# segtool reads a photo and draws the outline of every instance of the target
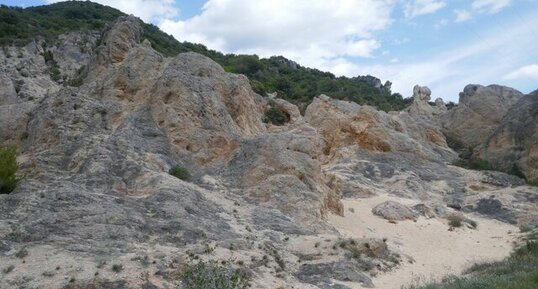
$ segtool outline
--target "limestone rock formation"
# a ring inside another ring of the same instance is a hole
[[[355,103],[330,99],[324,95],[315,99],[305,112],[305,120],[322,134],[327,144],[323,152],[329,158],[337,157],[339,151],[345,147],[356,146],[363,150],[371,152],[396,152],[409,153],[423,159],[434,160],[450,160],[453,156],[453,152],[447,147],[444,137],[438,127],[424,123],[419,123],[407,113],[401,112],[386,113],[369,106],[360,106]]]
[[[486,140],[480,150],[481,157],[488,160],[494,167],[507,171],[514,170],[520,170],[530,182],[538,182],[538,92],[534,92],[521,98],[515,104],[511,106],[502,119],[500,124]]]
[[[438,116],[446,112],[446,108],[441,98],[437,98],[435,102],[435,106],[430,105],[431,95],[431,91],[428,87],[416,85],[413,90],[413,101],[411,105],[405,110],[410,114],[416,118],[424,118],[431,122],[437,122]]]
[[[515,104],[524,94],[514,89],[497,85],[484,86],[472,84],[466,86],[460,94],[458,106],[441,117],[443,127],[456,136],[468,147],[476,147],[492,133],[501,123],[501,121],[511,106]]]

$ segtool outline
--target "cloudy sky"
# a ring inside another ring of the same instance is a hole
[[[153,23],[179,40],[202,43],[209,47],[223,52],[257,54],[263,57],[282,55],[308,67],[313,67],[340,75],[352,76],[370,74],[393,83],[393,91],[410,97],[414,84],[427,85],[433,90],[433,97],[442,97],[446,100],[457,101],[459,93],[467,83],[490,84],[494,83],[508,85],[527,93],[538,88],[538,0],[301,0],[94,0],[100,3],[109,5]],[[0,1],[1,4],[24,6],[39,5],[56,1],[52,0]]]

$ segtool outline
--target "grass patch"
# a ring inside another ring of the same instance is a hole
[[[447,277],[443,283],[432,283],[420,285],[410,285],[401,287],[404,289],[500,289],[534,289],[538,288],[538,232],[534,231],[526,236],[527,241],[513,252],[511,256],[502,261],[476,264],[466,270],[463,277],[451,276]]]

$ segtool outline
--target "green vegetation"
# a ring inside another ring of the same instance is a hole
[[[281,126],[290,121],[290,116],[284,111],[277,106],[274,102],[270,102],[269,107],[265,112],[264,122],[271,123],[275,125]]]
[[[514,163],[511,168],[506,172],[512,175],[514,175],[521,178],[525,180],[527,180],[526,176],[525,175],[518,165],[515,163]]]
[[[71,1],[73,2],[63,2],[45,6],[30,7],[25,9],[0,5],[0,45],[13,44],[19,44],[23,45],[38,36],[44,37],[48,41],[52,41],[57,36],[64,33],[77,30],[99,30],[105,27],[105,25],[120,16],[124,14],[118,10],[100,5],[95,3],[87,2]]]
[[[405,289],[497,289],[533,289],[538,288],[538,230],[528,234],[525,244],[515,250],[509,257],[502,261],[490,263],[475,264],[464,272],[464,276],[460,277],[452,276],[447,277],[445,282],[441,283],[433,283],[420,285],[412,285],[401,287]]]
[[[142,24],[143,34],[151,43],[153,48],[166,56],[174,56],[179,53],[192,51],[202,54],[212,59],[224,67],[226,71],[246,75],[249,79],[254,90],[261,95],[271,92],[277,92],[279,97],[287,100],[303,108],[311,102],[313,98],[321,94],[325,94],[335,98],[371,105],[385,111],[394,110],[401,110],[411,103],[411,98],[404,99],[400,94],[393,94],[388,87],[377,87],[371,82],[375,79],[369,76],[363,77],[337,77],[330,73],[301,66],[281,56],[260,59],[257,55],[246,55],[224,54],[207,48],[203,45],[177,41],[172,36],[162,32],[159,28],[151,24]],[[87,1],[69,1],[43,6],[25,8],[9,7],[4,5],[0,5],[0,45],[12,44],[22,45],[39,36],[44,37],[47,42],[53,42],[58,35],[72,31],[100,31],[120,16],[125,15],[121,11],[105,6]],[[51,67],[51,77],[56,80],[60,80],[61,76]],[[71,84],[78,86],[82,82],[78,79]]]
[[[174,176],[182,180],[186,181],[190,180],[191,176],[187,169],[183,167],[179,166],[174,166],[169,170],[169,174]]]
[[[477,170],[494,170],[487,160],[486,160],[479,158],[464,159],[460,157],[460,159],[456,160],[453,164],[457,166],[463,167],[468,169]]]
[[[113,264],[112,267],[112,271],[116,273],[118,273],[122,271],[123,269],[123,265],[121,264]]]
[[[466,149],[466,145],[453,133],[447,131],[443,131],[448,147],[452,148],[455,151],[459,153]]]
[[[16,159],[17,153],[15,146],[6,146],[4,147],[0,147],[0,194],[7,194],[12,192],[15,188],[20,179],[17,175],[18,168],[18,164]]]
[[[182,276],[183,282],[187,289],[241,289],[249,287],[249,282],[251,278],[247,271],[241,268],[234,267],[231,262],[220,262],[212,260],[214,261],[200,261],[187,267]]]
[[[449,226],[453,228],[456,228],[461,227],[465,224],[466,224],[471,228],[476,229],[478,226],[477,222],[468,218],[465,217],[459,214],[453,214],[449,216],[448,215],[447,219],[449,222]]]

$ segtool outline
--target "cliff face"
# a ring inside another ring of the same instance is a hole
[[[538,93],[534,92],[519,99],[505,114],[500,124],[488,138],[480,149],[480,155],[491,162],[494,166],[507,171],[515,169],[520,169],[527,179],[532,182],[538,182]]]
[[[536,206],[523,197],[514,201],[507,197],[520,181],[500,174],[472,172],[448,165],[457,155],[447,145],[436,118],[445,111],[440,103],[436,108],[429,107],[429,89],[417,87],[414,106],[407,111],[386,113],[370,107],[320,96],[309,105],[303,118],[295,106],[283,100],[264,98],[253,92],[246,77],[226,72],[212,60],[194,53],[185,53],[173,58],[162,57],[143,38],[138,20],[132,17],[122,17],[106,33],[74,33],[63,36],[54,46],[35,41],[24,47],[7,47],[7,51],[22,57],[10,57],[1,51],[0,86],[0,144],[16,144],[20,150],[19,163],[25,177],[10,195],[0,195],[0,264],[15,263],[19,250],[27,250],[32,261],[26,262],[0,281],[1,288],[43,287],[60,288],[66,285],[65,276],[76,275],[76,287],[89,288],[96,285],[95,268],[104,261],[123,264],[121,279],[114,271],[99,271],[99,284],[113,288],[162,288],[181,285],[180,274],[190,256],[220,260],[238,258],[252,274],[254,288],[274,288],[286,284],[300,288],[329,288],[334,280],[343,289],[346,281],[373,287],[371,278],[380,270],[389,270],[400,262],[381,239],[356,240],[356,245],[376,268],[365,268],[340,245],[342,236],[326,221],[329,215],[346,215],[340,198],[388,195],[402,197],[419,202],[429,216],[443,218],[456,207],[466,212],[479,211],[483,195],[492,196],[503,209],[503,214],[490,216],[510,223],[527,222],[537,217]],[[289,122],[280,127],[264,123],[264,114],[269,106],[275,106],[289,116]],[[167,173],[174,165],[186,168],[192,176],[189,183]],[[506,120],[506,126],[514,125],[523,130],[535,123],[523,119],[515,124]],[[532,166],[536,157],[533,152],[520,157]],[[536,189],[523,186],[519,190],[532,196]],[[520,98],[520,106],[525,107],[535,99]],[[531,147],[537,142],[521,140],[521,147]],[[505,182],[491,182],[492,177],[502,178]]]

